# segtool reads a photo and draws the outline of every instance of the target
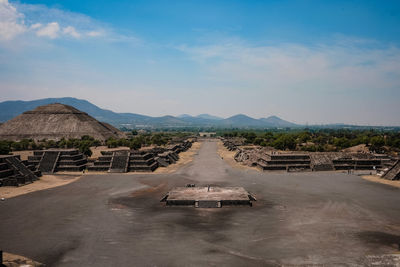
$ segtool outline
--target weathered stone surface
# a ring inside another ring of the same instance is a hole
[[[28,163],[35,166],[44,173],[53,173],[59,171],[66,171],[77,172],[86,169],[87,162],[87,158],[81,153],[76,149],[51,149],[49,150],[42,150],[34,151],[34,155],[28,157]]]
[[[395,164],[390,168],[386,171],[382,177],[382,178],[390,180],[399,180],[400,178],[400,160],[397,160]]]
[[[234,205],[247,205],[251,206],[251,201],[256,199],[252,196],[242,187],[220,187],[208,186],[202,187],[190,186],[185,187],[178,187],[174,188],[170,191],[167,194],[161,201],[166,203],[167,206],[180,206],[185,205],[192,206],[200,208],[218,208],[223,206]]]
[[[56,103],[38,107],[32,111],[28,111],[0,125],[0,139],[5,140],[14,140],[29,139],[40,140],[44,139],[59,140],[62,138],[80,138],[85,135],[89,135],[99,140],[105,140],[111,137],[116,138],[121,138],[126,137],[124,133],[109,124],[100,122],[87,114],[76,109],[70,106]]]
[[[0,186],[17,186],[22,185],[33,182],[33,181],[37,180],[41,173],[33,169],[32,166],[27,166],[22,162],[18,156],[0,156]]]

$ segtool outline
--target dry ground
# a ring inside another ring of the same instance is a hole
[[[0,202],[0,249],[30,258],[51,266],[230,266],[383,266],[383,259],[391,263],[384,266],[400,266],[398,247],[400,240],[400,212],[397,204],[400,200],[399,188],[367,181],[356,175],[334,172],[312,172],[290,173],[262,172],[232,168],[217,153],[217,143],[213,140],[203,142],[193,161],[171,174],[130,174],[86,175],[77,181],[64,186],[23,195]],[[257,198],[252,207],[223,207],[219,209],[197,209],[193,207],[167,207],[159,200],[171,189],[188,183],[203,186],[243,187]]]
[[[384,184],[400,188],[400,181],[393,181],[381,178],[380,176],[376,175],[366,175],[361,177],[364,179],[372,182]]]
[[[193,161],[194,155],[197,154],[197,153],[200,148],[202,144],[201,142],[196,142],[194,143],[193,143],[191,148],[186,151],[179,154],[179,159],[175,164],[171,164],[167,167],[160,167],[155,170],[154,173],[173,173],[183,166]]]
[[[8,267],[22,267],[20,266],[27,267],[35,267],[44,266],[44,265],[38,262],[32,260],[28,258],[22,256],[4,252],[3,255],[3,264]]]
[[[25,150],[21,151],[15,151],[10,154],[15,155],[19,155],[22,161],[23,160],[27,160],[28,158],[28,156],[33,156],[33,150]]]
[[[166,174],[173,173],[180,169],[182,167],[191,162],[201,146],[201,142],[195,142],[190,149],[186,151],[179,154],[179,159],[176,163],[172,164],[167,167],[161,167],[157,168],[154,172],[140,172],[134,173],[136,172],[121,173],[121,175],[133,175],[138,174],[142,175],[151,174]],[[85,175],[94,175],[92,174],[101,175],[109,175],[109,173],[107,172],[89,171],[90,172],[85,172]],[[114,150],[120,150],[125,148],[123,147],[118,147],[120,148],[115,148]],[[70,174],[72,173],[63,172],[63,174]],[[106,150],[102,149],[101,151],[105,151]],[[104,147],[102,148],[107,148],[108,147]],[[108,150],[108,151],[112,151],[113,150]],[[145,148],[149,148],[151,147],[147,147]]]
[[[369,149],[365,144],[362,144],[354,146],[341,150],[342,152],[355,153],[370,153]]]
[[[90,159],[96,159],[100,156],[102,156],[101,153],[101,151],[111,151],[126,150],[130,150],[130,148],[129,147],[125,147],[109,148],[106,146],[99,146],[95,147],[90,147],[90,148],[92,152],[92,157],[91,155]]]
[[[237,152],[238,151],[230,151],[223,145],[222,141],[218,141],[217,148],[218,148],[217,152],[220,157],[227,163],[232,167],[237,169],[241,169],[254,170],[261,171],[257,168],[251,167],[240,163],[235,160],[234,157]]]
[[[52,175],[44,175],[37,181],[33,182],[33,183],[18,187],[8,186],[4,187],[0,187],[0,197],[6,199],[33,192],[61,186],[77,181],[81,176],[64,176],[56,175],[58,176]]]

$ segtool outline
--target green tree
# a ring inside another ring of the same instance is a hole
[[[79,146],[79,151],[85,155],[89,157],[92,155],[92,152],[90,148],[91,144],[90,141],[86,140],[86,141],[81,142]]]
[[[287,134],[283,134],[274,141],[273,146],[278,149],[284,150],[285,149],[293,150],[296,148],[296,144],[295,140],[292,135]]]
[[[140,149],[142,145],[141,140],[139,138],[135,138],[132,140],[131,141],[129,145],[130,148],[136,150]]]
[[[253,143],[256,145],[261,145],[263,142],[265,145],[264,139],[260,137],[256,137],[258,138],[255,138]]]
[[[8,155],[11,151],[10,143],[6,141],[0,141],[0,154],[3,155]]]
[[[370,149],[373,150],[381,152],[382,149],[385,144],[385,142],[384,137],[380,136],[375,136],[370,139],[370,145],[371,143]]]
[[[114,148],[118,146],[118,140],[115,139],[111,137],[110,138],[106,140],[106,144],[108,148]]]

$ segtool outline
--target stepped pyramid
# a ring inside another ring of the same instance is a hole
[[[400,160],[398,160],[384,173],[385,174],[381,177],[389,180],[400,180]]]
[[[81,171],[86,168],[87,160],[85,156],[76,149],[51,149],[47,150],[42,150],[34,151],[34,155],[28,157],[28,164],[35,166],[35,168],[46,174],[53,173],[59,171],[73,171],[71,172]]]
[[[19,156],[7,155],[3,155],[5,156],[0,156],[0,186],[16,186],[23,185],[28,183],[32,183],[33,181],[37,180],[41,173],[32,165],[28,165],[29,163],[21,161]]]
[[[55,140],[59,140],[62,138],[80,138],[85,135],[89,135],[99,140],[105,140],[111,137],[116,138],[124,138],[125,134],[111,125],[104,123],[98,121],[86,113],[82,112],[71,106],[57,103],[37,107],[37,108],[31,111],[28,111],[0,125],[0,139],[5,140],[14,140],[29,139],[40,140],[44,139]]]

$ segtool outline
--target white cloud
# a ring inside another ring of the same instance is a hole
[[[280,113],[284,118],[295,121],[305,123],[308,118],[313,118],[313,122],[332,122],[388,124],[399,125],[398,118],[392,114],[399,114],[400,108],[393,104],[387,104],[391,100],[400,98],[400,48],[371,41],[365,43],[359,40],[352,42],[350,37],[344,41],[333,40],[328,44],[303,45],[299,44],[255,45],[239,40],[231,40],[221,43],[198,46],[192,46],[184,45],[177,48],[196,64],[198,71],[205,88],[220,88],[213,90],[213,94],[224,94],[233,102],[237,99],[239,104],[234,110],[242,108],[244,113],[264,116],[260,113],[275,114]]]
[[[104,33],[101,31],[90,31],[89,33],[88,31],[86,35],[92,37],[98,37],[103,35]]]
[[[306,87],[308,92],[315,91],[323,92],[330,91],[351,91],[400,87],[400,49],[396,47],[367,47],[357,44],[338,45],[334,43],[327,45],[306,46],[297,44],[291,44],[272,46],[254,46],[241,42],[230,42],[222,44],[192,47],[182,46],[178,48],[186,53],[202,67],[209,80],[219,81],[244,82],[249,84],[259,86],[273,91],[277,88],[288,91],[297,89],[302,90]]]
[[[42,24],[40,23],[34,23],[36,24],[32,24],[30,27],[30,29],[33,29],[34,30],[42,27]]]
[[[0,41],[12,41],[16,36],[26,34],[22,36],[29,38],[29,33],[33,33],[36,37],[53,39],[66,37],[67,38],[81,39],[82,37],[87,38],[105,37],[110,34],[113,37],[118,36],[99,22],[95,21],[89,17],[82,14],[69,12],[54,8],[49,8],[43,5],[38,5],[22,4],[17,2],[9,4],[8,0],[0,0]]]
[[[59,24],[56,22],[50,22],[45,26],[39,29],[36,33],[37,36],[43,37],[47,37],[51,39],[53,39],[57,38],[59,34],[60,28]]]
[[[11,5],[7,0],[0,0],[0,40],[10,40],[18,35],[23,33],[26,31],[26,27],[24,24],[23,18],[24,18],[23,14],[19,13],[16,8]]]
[[[71,26],[70,26],[63,28],[63,32],[65,35],[69,35],[75,38],[80,38],[81,36],[81,34],[77,32],[75,28]]]

